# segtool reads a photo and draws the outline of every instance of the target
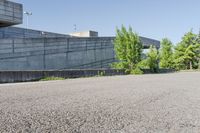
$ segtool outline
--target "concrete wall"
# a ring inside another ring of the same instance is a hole
[[[115,61],[115,56],[113,42],[115,37],[110,37],[76,38],[62,38],[22,38],[4,39],[0,39],[0,70],[52,70],[75,69],[86,69],[105,68],[109,68],[110,64]],[[146,48],[156,40],[147,39],[147,38],[143,38],[143,41],[147,43],[144,44]]]
[[[71,70],[53,71],[0,71],[0,83],[7,83],[18,82],[35,81],[48,77],[54,77],[71,78],[90,77],[93,76],[105,76],[120,75],[124,75],[126,74],[124,70],[108,69],[88,69],[86,70],[82,69],[80,70]],[[170,69],[169,69],[161,69],[157,72],[160,73],[172,73],[177,71]],[[146,70],[143,70],[145,74],[149,74],[152,72],[148,69],[144,69]]]
[[[49,37],[71,37],[68,35],[61,34],[49,32],[36,30],[28,29],[16,27],[3,27],[5,28],[0,28],[0,38],[34,38]]]
[[[8,38],[6,39],[15,38],[45,38],[43,37],[50,38],[48,37],[54,38],[65,37],[69,38],[73,37],[71,35],[63,34],[54,33],[50,32],[35,30],[22,28],[16,27],[3,27],[5,28],[0,28],[0,39],[4,39]],[[154,45],[158,48],[160,47],[160,42],[156,40],[147,38],[145,37],[140,37],[141,40],[144,45],[144,48],[149,48],[149,46],[153,44]],[[85,33],[90,36],[89,34],[93,34],[92,32],[94,31],[89,31],[92,33],[82,32]],[[107,37],[110,38],[114,39],[114,37]],[[104,37],[99,37],[99,39],[103,38]],[[84,38],[86,38],[86,37],[85,37],[81,36]],[[95,36],[90,35],[93,37]],[[88,38],[89,38],[88,36],[87,39]],[[97,38],[96,36],[95,38]]]
[[[22,5],[17,3],[12,2],[5,0],[0,0],[0,27],[4,27],[17,24],[21,24],[23,19],[23,12]]]
[[[0,70],[50,70],[73,69],[96,68],[105,68],[109,67],[109,63],[114,62],[114,52],[112,42],[114,38],[37,38],[21,39],[0,39]]]
[[[96,75],[103,76],[122,75],[126,74],[125,73],[124,70],[106,69],[107,70],[101,69],[97,69],[93,70],[91,69],[89,70],[73,70],[55,71],[0,71],[0,83],[5,83],[20,82],[35,81],[48,77],[54,77],[71,78],[76,78],[85,77],[98,76]]]

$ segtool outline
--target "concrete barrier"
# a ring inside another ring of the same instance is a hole
[[[177,71],[174,69],[159,69],[157,73],[157,74],[160,73],[160,74],[165,73],[172,73]],[[142,69],[142,70],[144,73],[145,74],[155,74],[149,69]]]
[[[85,69],[87,70],[81,69],[77,69],[79,70],[69,70],[53,71],[55,70],[49,71],[0,71],[0,83],[9,83],[20,82],[37,81],[46,77],[54,77],[71,78],[79,78],[83,77],[102,76],[107,76],[120,75],[124,75],[126,74],[124,70],[108,69]],[[158,73],[171,73],[176,71],[172,69],[160,69]],[[143,70],[145,74],[152,74],[152,73],[149,69],[145,69]]]
[[[100,70],[71,70],[53,71],[1,71],[0,74],[0,83],[7,83],[22,82],[33,81],[37,81],[46,77],[54,77],[71,78],[89,77],[94,76],[106,76],[119,75],[123,75],[125,74],[124,70],[106,69],[102,69]]]

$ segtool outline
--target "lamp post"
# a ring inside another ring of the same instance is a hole
[[[23,13],[27,16],[26,21],[27,21],[26,25],[27,23],[26,27],[28,30],[29,22],[29,16],[33,15],[32,14],[32,12],[28,12],[26,11]]]
[[[77,26],[78,25],[74,24],[74,32],[78,31],[77,30]]]

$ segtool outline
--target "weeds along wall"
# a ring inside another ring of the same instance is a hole
[[[26,38],[0,39],[0,70],[52,70],[75,69],[109,68],[109,64],[115,61],[115,56],[114,52],[113,43],[114,37],[102,37],[100,38]]]

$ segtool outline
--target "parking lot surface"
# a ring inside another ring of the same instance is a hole
[[[200,72],[183,72],[181,73],[162,74],[131,76],[97,77],[91,78],[70,79],[59,81],[36,82],[28,83],[4,84],[0,85],[0,132],[39,132],[51,132],[82,133],[94,133],[98,132],[111,133],[124,133],[167,132],[200,132]]]

